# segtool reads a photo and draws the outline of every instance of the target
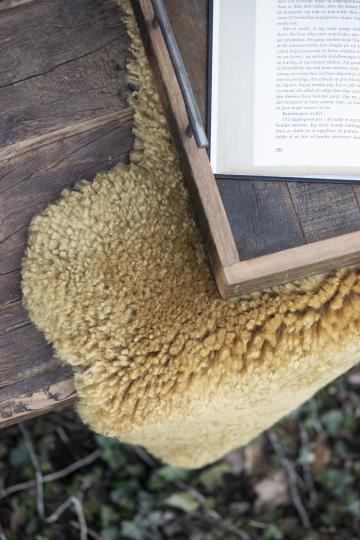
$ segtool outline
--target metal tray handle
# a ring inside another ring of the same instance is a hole
[[[155,16],[153,23],[154,27],[160,27],[163,35],[174,70],[183,98],[188,117],[189,123],[186,133],[190,136],[194,135],[196,143],[199,148],[205,148],[209,145],[207,136],[203,126],[200,114],[188,77],[171,25],[164,5],[163,0],[152,0],[152,3]]]

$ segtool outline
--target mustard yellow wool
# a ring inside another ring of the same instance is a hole
[[[129,4],[122,0],[134,55],[129,65],[129,76],[136,89],[130,98],[134,109],[135,139],[130,166],[119,165],[109,172],[98,174],[93,182],[82,182],[72,191],[66,189],[58,202],[51,205],[31,222],[27,253],[23,263],[23,296],[32,320],[52,343],[59,358],[74,367],[76,387],[80,398],[78,409],[83,420],[96,431],[132,443],[140,444],[169,463],[186,467],[198,467],[218,458],[231,449],[245,443],[310,397],[321,387],[356,363],[360,356],[360,271],[354,268],[297,282],[231,301],[222,300],[219,296],[193,218],[187,193]]]

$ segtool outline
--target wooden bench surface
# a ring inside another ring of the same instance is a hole
[[[27,227],[33,215],[38,213],[51,201],[57,198],[65,186],[72,186],[81,178],[92,179],[97,171],[110,168],[118,161],[126,162],[132,145],[132,112],[126,101],[127,86],[125,66],[128,54],[128,37],[117,5],[111,0],[1,0],[0,5],[0,37],[2,46],[0,52],[0,425],[5,425],[75,401],[75,392],[70,369],[62,366],[54,357],[51,348],[31,323],[21,303],[20,267],[27,236]]]
[[[126,162],[132,145],[132,113],[126,102],[127,86],[125,68],[129,43],[119,9],[113,0],[0,0],[0,37],[2,46],[0,52],[0,425],[4,426],[48,410],[73,403],[76,398],[71,371],[55,359],[51,348],[31,323],[21,303],[20,266],[26,243],[27,227],[33,215],[38,213],[50,202],[58,197],[64,187],[73,185],[82,178],[92,179],[97,171],[110,168],[118,161]],[[360,229],[360,190],[349,186],[331,185],[228,181],[221,180],[218,184],[233,231],[241,259],[245,259]],[[165,0],[168,10],[204,119],[206,107],[207,26],[207,0]]]

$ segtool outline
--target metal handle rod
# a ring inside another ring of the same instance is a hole
[[[198,148],[205,148],[209,145],[207,136],[204,128],[202,122],[198,107],[192,90],[184,64],[173,33],[163,0],[152,0],[153,10],[154,8],[155,18],[153,22],[154,26],[159,26],[162,32],[176,76],[178,81],[185,105],[190,125],[187,130],[188,135],[193,134]]]

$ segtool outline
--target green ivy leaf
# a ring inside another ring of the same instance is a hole
[[[341,523],[342,519],[342,510],[338,504],[333,502],[327,505],[325,509],[325,513],[323,514],[321,518],[324,524],[328,525],[329,526],[335,526]]]
[[[357,518],[360,518],[360,499],[356,499],[349,503],[347,507],[347,511]]]
[[[168,466],[163,466],[153,472],[148,483],[148,487],[152,490],[159,491],[163,490],[167,488],[172,484],[179,481],[187,481],[191,473],[187,470],[179,468]]]
[[[118,530],[116,527],[111,527],[109,528],[103,529],[101,532],[101,540],[117,540],[119,539],[119,535]]]
[[[345,492],[348,487],[352,484],[354,480],[351,474],[345,471],[339,469],[331,468],[326,468],[321,471],[320,477],[320,481],[323,487],[325,487],[329,492],[329,496],[341,497]]]
[[[344,415],[342,411],[334,409],[327,412],[322,415],[321,419],[324,426],[327,431],[330,435],[335,436],[340,428],[344,423]]]
[[[209,491],[211,491],[218,487],[222,484],[224,475],[231,472],[231,468],[229,463],[222,462],[204,470],[199,476],[198,481]]]
[[[276,525],[272,524],[271,523],[264,531],[262,535],[262,540],[281,540],[285,537],[284,536],[282,532]]]
[[[20,467],[27,463],[29,459],[28,453],[24,442],[21,439],[18,444],[11,450],[10,455],[10,464],[14,467]]]
[[[104,529],[108,528],[111,525],[115,522],[119,520],[119,516],[114,510],[111,506],[106,505],[102,505],[101,508],[100,512],[101,524]]]
[[[102,452],[102,458],[112,471],[118,471],[126,466],[127,462],[126,456],[118,440],[97,435],[96,440]]]
[[[144,532],[142,528],[138,526],[135,522],[128,521],[124,521],[122,524],[121,531],[122,537],[128,538],[134,540],[144,540]]]
[[[188,492],[178,492],[180,493],[175,493],[166,498],[164,501],[165,504],[184,511],[185,512],[192,512],[196,511],[199,507],[200,503],[196,497],[192,493]]]

